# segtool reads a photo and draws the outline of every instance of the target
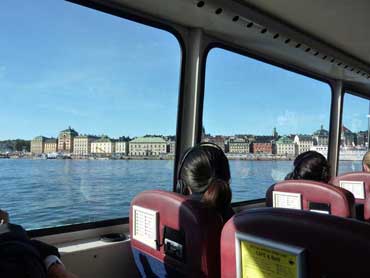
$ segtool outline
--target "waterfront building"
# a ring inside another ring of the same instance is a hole
[[[176,154],[175,153],[175,143],[177,143],[173,140],[169,140],[168,142],[167,140],[167,153],[171,154],[172,155]]]
[[[132,156],[157,156],[161,154],[165,154],[167,151],[166,141],[161,137],[139,137],[134,139],[129,142],[129,155]]]
[[[128,155],[128,144],[130,144],[126,141],[116,141],[115,144],[115,153],[123,155]]]
[[[296,143],[296,153],[297,155],[307,151],[310,151],[312,146],[314,145],[314,141],[312,138],[312,136],[306,135],[295,135],[294,140],[295,145]]]
[[[72,153],[73,151],[73,142],[75,137],[79,135],[78,134],[75,130],[70,127],[68,129],[61,131],[58,137],[58,150],[59,152],[68,153]]]
[[[357,146],[361,146],[363,147],[367,146],[368,142],[368,131],[360,131],[356,133],[356,144]]]
[[[251,152],[256,154],[260,153],[261,154],[270,154],[274,153],[273,148],[274,137],[272,136],[255,136],[251,145]]]
[[[344,146],[351,146],[351,147],[355,146],[356,136],[357,135],[350,130],[344,126],[342,124],[341,137],[341,145]]]
[[[329,136],[329,132],[323,128],[323,125],[321,125],[321,128],[315,132],[313,134],[314,145],[328,145]]]
[[[86,156],[90,154],[91,154],[91,143],[99,138],[95,136],[85,135],[81,135],[79,136],[74,137],[73,142],[73,154],[75,155],[82,156]]]
[[[91,152],[92,154],[109,155],[113,154],[115,151],[115,141],[111,139],[107,136],[102,136],[101,138],[94,140],[91,144]]]
[[[44,153],[44,143],[47,138],[43,136],[38,136],[31,140],[31,153],[36,154],[40,154]]]
[[[57,140],[58,139],[54,138],[47,139],[49,138],[45,139],[44,144],[44,150],[43,152],[47,154],[53,153],[57,152]]]
[[[206,136],[203,140],[203,142],[209,142],[215,144],[221,148],[224,152],[226,151],[225,144],[225,137],[220,135],[215,135],[217,136]]]
[[[242,138],[235,138],[229,140],[229,153],[238,154],[245,154],[250,153],[250,145],[249,143],[246,139]]]
[[[320,153],[327,158],[328,150],[328,145],[315,145],[310,148],[311,151],[315,151]]]
[[[282,137],[276,141],[276,153],[277,155],[294,156],[296,153],[296,149],[294,141],[285,136]]]

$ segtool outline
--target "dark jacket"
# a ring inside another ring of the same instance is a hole
[[[4,224],[0,226],[0,277],[3,278],[47,278],[47,272],[45,267],[43,261],[48,255],[55,255],[60,257],[58,250],[54,247],[39,241],[29,239],[25,230],[21,226],[12,224]]]

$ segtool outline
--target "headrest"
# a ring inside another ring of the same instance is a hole
[[[330,214],[345,217],[354,217],[354,197],[352,193],[344,189],[325,183],[306,180],[286,180],[273,185],[266,191],[266,202],[267,206],[272,207],[273,205],[273,191],[293,193],[299,193],[301,196],[301,208],[304,210],[310,210],[312,205],[316,205],[320,206],[320,204],[325,205],[330,209]]]
[[[258,239],[261,244],[257,244],[262,252],[256,255],[265,256],[260,261],[260,267],[269,267],[270,262],[279,258],[280,251],[276,253],[270,247],[275,246],[278,250],[284,250],[288,247],[302,249],[305,254],[304,261],[306,278],[329,277],[369,277],[370,269],[367,264],[370,253],[370,224],[356,220],[299,210],[293,210],[273,208],[263,208],[246,210],[236,215],[227,222],[223,229],[221,239],[221,277],[237,277],[236,262],[245,263],[246,256],[236,258],[237,249],[235,245],[236,234],[251,238]],[[276,255],[275,259],[267,257],[269,252]]]
[[[215,277],[219,277],[219,243],[222,226],[222,218],[213,210],[207,207],[199,201],[191,200],[187,197],[176,193],[159,190],[143,191],[135,197],[131,202],[130,215],[130,224],[131,246],[179,270],[179,272],[188,275],[195,275]],[[150,213],[155,213],[158,220],[156,229],[157,237],[157,247],[152,241],[152,246],[135,239],[133,235],[133,212],[136,207],[146,210]],[[184,241],[184,252],[186,253],[183,260],[178,260],[177,258],[166,255],[164,245],[164,234],[175,233],[182,236]]]

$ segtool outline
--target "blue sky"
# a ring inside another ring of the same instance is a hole
[[[175,37],[167,32],[142,25],[66,2],[58,0],[41,0],[23,1],[22,5],[11,0],[2,0],[0,12],[0,31],[2,39],[0,46],[0,93],[2,105],[0,111],[0,139],[19,138],[30,139],[38,135],[57,136],[59,131],[71,126],[81,133],[90,134],[106,134],[112,137],[151,134],[175,135],[181,55],[180,47]],[[297,133],[311,133],[323,124],[328,129],[330,102],[330,90],[328,85],[221,49],[215,49],[210,52],[207,63],[204,114],[204,125],[208,133],[230,135],[238,133],[270,134],[274,126],[280,134]],[[352,99],[344,100],[349,103],[345,110],[345,125],[355,130],[367,129],[368,101]]]

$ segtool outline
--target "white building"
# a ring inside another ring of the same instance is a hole
[[[85,156],[90,154],[91,152],[91,145],[93,141],[98,139],[97,137],[93,136],[85,135],[87,136],[78,136],[74,137],[73,144],[73,154],[76,155]]]
[[[163,138],[159,137],[139,137],[132,140],[129,143],[129,155],[132,156],[157,156],[161,154],[166,154],[167,150],[166,142]]]
[[[240,154],[246,154],[250,152],[250,146],[249,142],[245,139],[241,138],[236,138],[234,139],[230,139],[229,142],[229,153]]]
[[[129,150],[128,149],[128,142],[126,141],[116,141],[115,144],[115,153],[125,155],[127,155]]]
[[[312,146],[314,145],[314,142],[311,136],[301,135],[296,135],[294,138],[294,143],[296,144],[297,148],[297,155],[307,151],[310,151]]]
[[[290,138],[283,136],[285,137],[282,137],[278,140],[276,142],[276,151],[277,155],[294,156],[296,155],[296,146],[292,139],[288,139]]]
[[[115,143],[113,140],[106,136],[104,136],[96,140],[91,143],[91,153],[94,154],[102,154],[109,155],[115,152]]]
[[[311,151],[315,151],[320,153],[327,158],[328,150],[328,145],[314,145],[316,146],[312,146],[310,149]]]

